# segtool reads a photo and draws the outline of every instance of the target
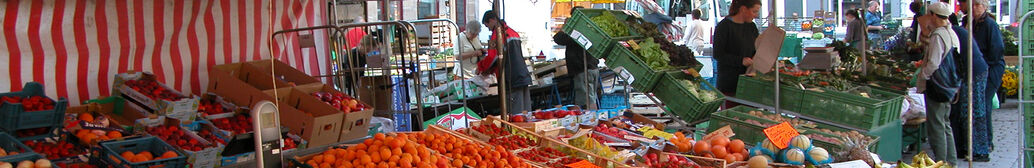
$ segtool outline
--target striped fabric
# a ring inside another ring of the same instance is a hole
[[[0,60],[0,67],[9,67],[7,72],[0,72],[0,92],[19,91],[26,82],[36,81],[44,84],[48,97],[67,97],[74,106],[85,100],[110,95],[114,74],[133,70],[152,72],[158,76],[160,81],[177,90],[187,93],[200,94],[207,88],[207,71],[209,66],[270,58],[269,41],[271,29],[280,30],[321,25],[325,24],[325,2],[317,0],[276,0],[270,1],[247,0],[8,0],[0,2]],[[273,55],[282,61],[311,75],[327,73],[327,55],[311,47],[300,50],[295,37],[276,40]],[[316,40],[321,40],[322,33],[316,33]],[[321,43],[314,48],[322,48]]]

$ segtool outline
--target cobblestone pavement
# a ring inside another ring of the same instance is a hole
[[[1000,109],[996,109],[992,114],[994,129],[994,142],[996,149],[990,154],[991,162],[972,162],[972,168],[1013,168],[1022,167],[1022,152],[1021,147],[1023,131],[1022,122],[1022,114],[1019,110],[1015,99],[1010,99],[1007,103],[1002,105]],[[964,159],[959,159],[958,167],[966,168],[970,167]],[[913,154],[906,154],[902,160],[910,161]],[[929,153],[932,153],[928,145],[923,144],[923,149]]]

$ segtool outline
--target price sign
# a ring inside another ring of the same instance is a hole
[[[766,128],[763,131],[766,137],[770,139],[775,145],[781,149],[787,148],[789,143],[793,137],[799,135],[798,131],[791,126],[788,122],[785,122]]]
[[[575,168],[602,168],[600,167],[595,165],[586,160],[581,160],[581,161],[565,165],[566,167]]]
[[[573,30],[571,34],[570,35],[571,38],[582,45],[585,49],[591,48],[593,44],[586,38],[583,34],[576,30]]]
[[[618,75],[619,75],[628,83],[633,83],[635,80],[634,76],[633,76],[621,66],[616,67],[618,68],[614,68],[614,70],[612,71],[619,72]]]
[[[708,134],[701,138],[702,140],[709,141],[711,138],[716,137],[731,137],[735,135],[735,134],[731,128],[731,127],[727,125],[725,126],[720,128]]]

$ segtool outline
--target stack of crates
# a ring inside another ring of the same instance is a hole
[[[1032,67],[1034,67],[1034,18],[1027,18],[1026,21],[1020,19],[1020,25],[1023,31],[1021,31],[1018,39],[1024,44],[1018,47],[1022,55],[1019,55],[1020,63],[1020,70],[1018,74],[1020,78],[1019,83],[1020,91],[1019,95],[1020,107],[1023,114],[1024,126],[1023,124],[1024,136],[1024,160],[1025,167],[1029,167],[1034,166],[1034,127],[1034,103],[1024,102],[1034,100],[1034,75]],[[1017,14],[1021,16],[1027,13],[1025,12],[1034,10],[1034,1],[1018,1],[1020,9]]]

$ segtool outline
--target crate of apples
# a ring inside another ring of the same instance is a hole
[[[115,84],[113,88],[115,89],[115,94],[135,101],[141,104],[145,108],[161,115],[166,115],[185,120],[192,120],[198,109],[200,98],[192,97],[188,94],[181,93],[163,84],[156,81],[156,76],[149,73],[135,72],[133,73],[122,73],[116,75]]]
[[[223,117],[219,118],[215,117],[211,118],[210,121],[216,127],[222,130],[229,132],[230,136],[252,132],[254,128],[252,119],[249,115],[241,113],[243,114],[239,114],[227,117]]]
[[[75,157],[87,153],[86,148],[81,146],[70,143],[66,140],[57,141],[45,140],[33,140],[31,141],[23,141],[22,143],[29,147],[33,149],[33,151],[42,155],[47,159],[52,160],[66,160],[62,158]]]
[[[222,100],[222,98],[216,95],[210,93],[205,95],[199,101],[198,108],[198,112],[202,117],[206,117],[212,115],[222,114],[227,113],[234,112],[236,108],[233,104],[228,103]]]
[[[146,132],[158,138],[163,140],[173,146],[187,151],[201,151],[204,149],[209,148],[216,147],[216,145],[203,140],[199,136],[184,130],[183,128],[179,126],[174,124],[169,124],[171,125],[166,125],[154,127],[150,127],[146,128]]]

